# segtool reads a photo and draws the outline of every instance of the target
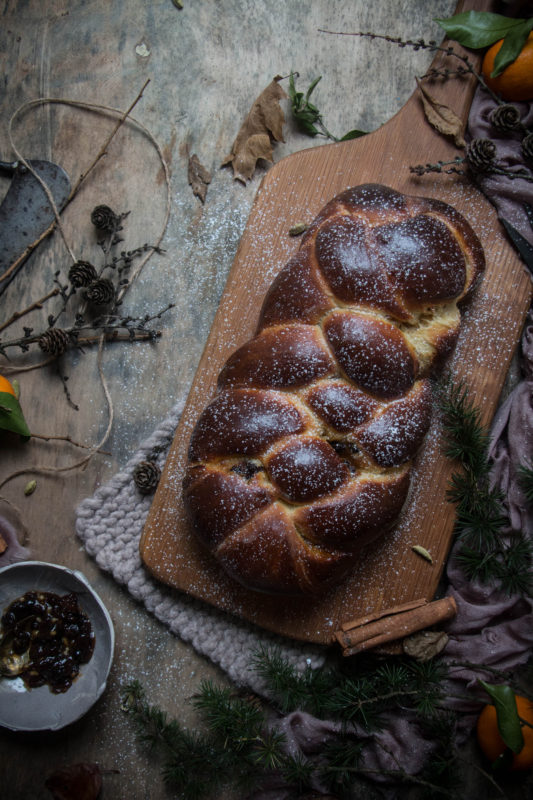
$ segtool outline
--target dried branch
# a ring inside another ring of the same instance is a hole
[[[20,311],[15,311],[11,317],[5,322],[0,325],[0,331],[5,329],[23,316],[34,310],[42,309],[44,303],[51,298],[57,296],[60,290],[56,287],[47,294],[24,309]]]
[[[45,441],[64,441],[71,444],[76,447],[84,449],[93,449],[91,445],[87,445],[76,441],[72,439],[69,435],[51,435],[37,434],[32,431],[31,438],[33,439],[37,439]],[[95,452],[105,455],[110,456],[111,454],[109,451],[99,450]]]
[[[100,149],[97,155],[85,172],[80,174],[79,178],[75,184],[67,201],[67,205],[78,191],[81,185],[103,157],[107,154],[107,149],[113,139],[142,97],[145,90],[151,79],[147,79],[134,101],[122,115],[116,124],[113,130]]]

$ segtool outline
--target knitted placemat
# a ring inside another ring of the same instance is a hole
[[[139,553],[139,541],[153,496],[141,495],[134,482],[132,476],[135,465],[157,452],[156,463],[162,468],[185,402],[181,399],[174,407],[169,415],[143,444],[120,472],[79,505],[76,511],[76,531],[86,550],[103,570],[107,571],[173,633],[192,645],[195,650],[222,668],[236,684],[249,687],[258,693],[263,693],[263,682],[250,667],[255,653],[263,646],[275,646],[287,660],[301,670],[308,666],[317,667],[325,662],[325,648],[296,642],[274,635],[155,581],[142,564]]]

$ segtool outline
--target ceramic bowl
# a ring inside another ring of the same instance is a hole
[[[112,663],[114,647],[114,631],[112,621],[104,605],[83,574],[58,565],[35,561],[24,561],[0,568],[0,616],[12,602],[30,590],[56,593],[60,595],[75,592],[81,609],[89,617],[95,637],[94,651],[90,661],[80,666],[80,673],[66,692],[55,695],[47,685],[37,688],[27,689],[21,678],[0,678],[0,725],[14,731],[29,731],[58,730],[79,719],[90,709],[103,693]]]

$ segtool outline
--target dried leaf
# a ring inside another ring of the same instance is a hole
[[[417,83],[421,93],[424,111],[427,121],[441,134],[452,137],[456,146],[461,147],[465,147],[465,142],[463,134],[463,122],[455,113],[452,109],[436,100],[421,84],[417,78]]]
[[[244,121],[232,146],[231,152],[222,163],[222,167],[232,163],[234,178],[245,183],[252,178],[258,160],[262,159],[273,162],[272,147],[272,142],[284,141],[282,129],[285,118],[279,103],[280,100],[288,96],[279,84],[281,77],[277,75],[255,101]]]
[[[414,634],[404,639],[403,644],[403,649],[405,653],[419,661],[424,662],[429,660],[440,653],[445,647],[449,639],[448,635],[443,631],[423,631]]]
[[[196,154],[189,157],[188,166],[188,181],[192,188],[194,195],[197,196],[203,204],[206,198],[207,188],[212,178],[211,174],[200,162]]]
[[[7,549],[8,545],[6,541],[0,533],[0,555],[4,553]]]
[[[427,549],[420,545],[416,545],[412,547],[412,550],[430,563],[434,563],[431,555]]]
[[[53,795],[54,800],[96,800],[102,788],[102,773],[97,763],[78,763],[56,771],[46,779],[45,786]]]

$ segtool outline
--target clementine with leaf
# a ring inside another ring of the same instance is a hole
[[[0,392],[4,392],[12,395],[16,397],[16,393],[11,383],[8,379],[1,375],[0,376]]]
[[[493,44],[485,54],[482,65],[482,75],[488,87],[505,101],[525,101],[533,99],[533,30],[529,35],[518,57],[499,74],[495,77],[491,76],[494,69],[495,59],[503,44],[503,39]]]
[[[486,705],[479,716],[476,730],[478,742],[483,753],[493,764],[508,751],[509,755],[509,769],[514,771],[527,770],[533,767],[533,726],[533,702],[523,696],[515,695],[516,704],[523,740],[523,745],[519,751],[513,753],[507,746],[500,733],[496,706],[491,704]]]
[[[19,434],[23,441],[27,441],[31,435],[23,414],[15,388],[8,379],[0,374],[0,442],[2,439],[4,431]]]

